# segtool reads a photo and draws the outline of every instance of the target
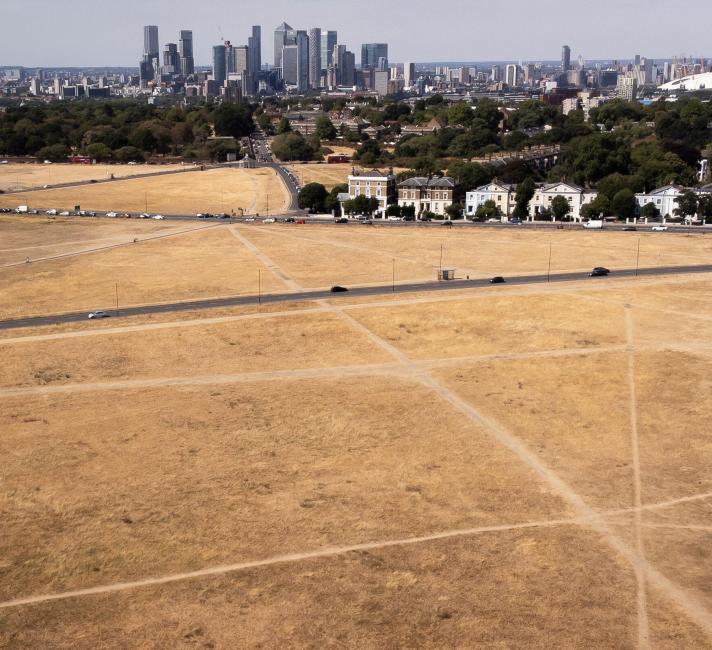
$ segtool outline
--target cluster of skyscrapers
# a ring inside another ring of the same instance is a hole
[[[149,25],[144,27],[144,45],[142,58],[139,65],[139,72],[140,80],[143,84],[165,77],[181,76],[186,77],[194,74],[195,68],[193,48],[193,35],[191,30],[181,30],[179,34],[179,43],[167,43],[164,48],[162,62],[160,56],[158,26]]]
[[[242,95],[251,95],[257,91],[262,68],[261,49],[261,26],[253,26],[251,34],[246,45],[237,46],[226,40],[221,44],[213,47],[212,81],[219,86],[225,87],[226,83],[233,83],[237,85]]]

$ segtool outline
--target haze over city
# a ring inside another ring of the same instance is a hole
[[[534,2],[515,0],[500,8],[482,0],[444,0],[439,3],[366,0],[345,0],[337,6],[325,0],[268,0],[256,4],[216,0],[201,6],[190,0],[154,0],[117,3],[104,0],[75,0],[58,10],[56,0],[3,0],[0,16],[5,27],[0,47],[0,65],[49,66],[135,66],[136,53],[141,47],[141,25],[158,24],[161,29],[161,44],[175,40],[180,29],[193,29],[197,65],[210,65],[212,48],[221,38],[238,40],[251,24],[259,24],[268,33],[283,20],[296,25],[317,25],[338,30],[342,40],[355,46],[363,42],[390,42],[392,61],[418,61],[556,60],[561,42],[570,42],[574,54],[589,59],[629,59],[638,50],[658,58],[684,53],[696,57],[710,55],[709,26],[712,21],[712,3],[702,0],[684,2],[684,11],[672,11],[670,3],[659,0],[646,2],[602,0],[584,10],[549,0]],[[665,21],[664,40],[660,38],[662,15]],[[273,63],[267,51],[265,61]]]

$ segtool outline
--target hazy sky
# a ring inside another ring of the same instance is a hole
[[[416,61],[538,60],[559,58],[562,43],[572,46],[572,59],[629,58],[636,54],[667,58],[677,54],[712,56],[712,0],[595,0],[590,2],[551,0],[367,0],[0,0],[0,65],[50,66],[136,66],[142,52],[142,25],[158,24],[160,44],[178,41],[178,29],[193,29],[197,65],[210,64],[212,45],[220,43],[220,35],[236,44],[245,44],[252,24],[263,25],[263,62],[273,62],[272,31],[283,20],[295,28],[315,26],[338,30],[339,41],[355,52],[359,63],[361,42],[389,42],[391,62]]]

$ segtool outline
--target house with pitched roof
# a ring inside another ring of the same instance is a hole
[[[454,178],[435,176],[431,177],[415,177],[404,180],[398,186],[398,203],[399,207],[414,206],[417,217],[425,212],[431,212],[437,215],[445,216],[447,208],[453,203],[453,194],[455,186]]]
[[[534,219],[543,211],[547,211],[551,209],[553,199],[557,196],[562,196],[567,199],[569,206],[569,218],[575,221],[582,221],[581,208],[585,205],[592,202],[599,194],[595,191],[589,191],[575,184],[564,181],[554,182],[556,183],[545,184],[537,188],[533,197],[529,204],[529,216]]]
[[[653,203],[658,210],[661,216],[665,219],[670,218],[674,216],[674,211],[678,206],[676,200],[686,189],[673,183],[653,190],[648,193],[637,193],[635,197],[639,210],[649,203]]]
[[[515,206],[514,200],[515,186],[511,184],[502,183],[494,179],[493,181],[474,190],[466,193],[465,216],[470,219],[474,218],[478,208],[488,201],[492,201],[498,206],[500,213],[504,216],[510,216]]]
[[[353,169],[352,174],[348,176],[349,192],[338,195],[338,199],[342,205],[347,201],[355,198],[360,195],[377,199],[379,204],[378,211],[379,215],[383,217],[388,206],[396,200],[396,178],[391,169],[385,172],[376,169],[366,170]]]

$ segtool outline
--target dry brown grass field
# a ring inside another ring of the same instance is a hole
[[[162,171],[183,170],[193,167],[192,163],[188,165],[173,164],[165,165],[144,165],[106,164],[86,165],[64,164],[9,164],[0,166],[0,190],[13,190],[33,188],[41,188],[45,185],[51,185],[92,180],[109,180],[113,174],[115,179]]]
[[[42,190],[16,194],[0,195],[0,207],[15,207],[21,204],[40,209],[72,209],[76,204],[87,210],[106,210],[178,214],[196,214],[200,212],[226,213],[265,214],[283,213],[288,207],[290,198],[287,189],[274,170],[226,168],[144,178],[120,180],[106,184]]]
[[[235,648],[269,647],[712,648],[712,434],[712,347],[704,333],[712,317],[711,274],[598,281],[350,299],[143,317],[4,332],[0,338],[0,457],[4,458],[0,488],[0,648],[190,647]],[[145,259],[132,246],[40,265],[23,291],[0,275],[11,310],[24,294],[37,312],[72,303],[66,282],[85,300],[102,286],[102,271],[151,279],[134,287],[142,299],[216,291],[221,278],[237,291],[247,270],[261,265],[274,291],[309,285],[329,263],[345,264],[364,246],[415,261],[411,277],[428,271],[440,232],[388,233],[318,228],[239,227],[236,231],[258,248],[248,247],[226,227],[149,242]],[[557,232],[562,265],[587,266],[593,257],[624,261],[632,239]],[[519,269],[547,242],[535,232],[530,242],[508,232],[481,239],[443,235],[453,256],[494,247]],[[695,237],[642,237],[642,250],[683,263],[704,258],[707,243]],[[12,241],[26,245],[27,232]]]

